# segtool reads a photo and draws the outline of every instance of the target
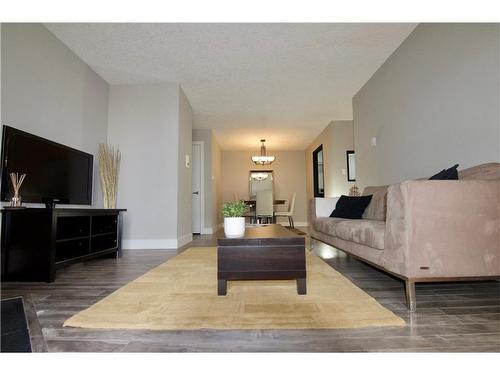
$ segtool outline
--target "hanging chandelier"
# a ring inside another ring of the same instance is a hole
[[[255,164],[260,165],[266,165],[273,164],[271,163],[275,161],[275,156],[268,156],[266,152],[265,139],[261,139],[261,151],[260,155],[258,155],[252,156],[252,160]]]

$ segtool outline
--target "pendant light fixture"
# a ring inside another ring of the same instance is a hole
[[[273,163],[275,159],[275,156],[268,156],[266,152],[265,139],[261,139],[261,151],[260,155],[258,155],[252,156],[252,160],[255,164],[260,165],[268,165]]]

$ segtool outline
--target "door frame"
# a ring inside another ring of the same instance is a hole
[[[204,212],[205,196],[205,191],[204,180],[205,176],[204,167],[204,141],[192,141],[192,145],[200,145],[200,171],[201,177],[199,194],[200,198],[200,217],[201,215],[200,222],[200,234],[205,234]],[[191,185],[191,193],[193,193],[193,182]]]

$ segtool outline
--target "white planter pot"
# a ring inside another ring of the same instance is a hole
[[[229,218],[224,218],[224,228],[225,236],[228,238],[236,238],[243,237],[245,232],[245,218],[243,217],[227,217]]]

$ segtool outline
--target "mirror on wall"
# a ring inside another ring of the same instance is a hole
[[[320,145],[313,153],[313,177],[314,197],[324,197],[324,162],[323,145]]]
[[[346,150],[347,162],[347,180],[350,181],[356,181],[356,176],[355,155],[355,151],[353,150],[348,150],[347,152]]]
[[[249,195],[251,199],[255,199],[256,195],[258,191],[269,190],[273,190],[273,170],[250,170],[249,175]]]

